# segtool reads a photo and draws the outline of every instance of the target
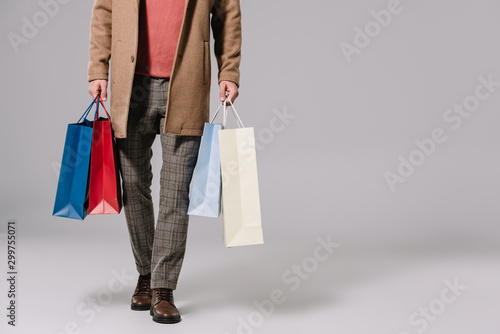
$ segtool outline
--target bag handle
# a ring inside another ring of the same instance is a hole
[[[225,128],[227,117],[227,113],[226,100],[230,102],[232,111],[236,119],[238,127],[243,128],[244,126],[231,100],[230,100],[227,96],[225,100],[220,103],[214,115],[210,121],[210,123],[213,123],[220,110],[220,109],[223,105],[223,121],[222,125],[224,129]]]
[[[98,97],[96,96],[92,102],[80,118],[77,123],[79,123],[88,116],[89,113],[92,108],[93,105],[96,101]]]
[[[79,119],[77,123],[80,123],[83,119],[87,118],[88,115],[92,108],[95,102],[97,105],[96,112],[94,116],[94,120],[98,119],[99,115],[98,111],[99,107],[99,103],[102,105],[108,117],[108,119],[110,118],[108,113],[104,105],[100,96],[100,94],[98,94],[83,114]],[[95,101],[99,100],[98,101],[98,102]]]
[[[228,97],[225,98],[230,102],[231,107],[230,107],[236,120],[237,124],[240,128],[244,128],[243,122],[242,122],[240,117],[235,108],[232,102]],[[227,116],[225,114],[224,118],[224,122],[223,124],[225,127],[225,121]],[[226,105],[224,102],[224,111],[226,114]]]
[[[223,102],[221,102],[214,115],[210,121],[210,123],[213,123],[215,119],[219,112],[222,105],[225,101]]]
[[[99,104],[102,105],[103,108],[109,120],[110,118],[110,117],[104,105],[100,94],[98,94],[97,99],[98,97],[98,101],[95,116],[94,114],[94,119],[95,121],[99,119]]]

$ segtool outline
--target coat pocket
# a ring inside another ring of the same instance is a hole
[[[210,52],[209,43],[208,41],[204,41],[204,53],[203,72],[203,84],[208,84],[210,80]]]

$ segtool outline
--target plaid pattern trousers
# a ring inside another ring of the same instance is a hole
[[[136,74],[134,78],[127,128],[127,138],[116,138],[123,184],[123,204],[133,253],[138,272],[142,275],[151,274],[151,288],[165,288],[176,289],[178,279],[185,253],[189,217],[187,213],[189,201],[189,187],[197,157],[201,136],[182,136],[162,134],[163,129],[169,80],[168,78],[158,78]],[[154,209],[151,194],[151,187],[153,175],[150,161],[153,153],[152,145],[158,133],[160,135],[163,161],[160,178],[160,199],[158,219],[155,227]]]

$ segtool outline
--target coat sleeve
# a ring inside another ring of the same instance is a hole
[[[109,61],[111,56],[112,16],[112,0],[95,0],[92,12],[92,15],[90,27],[89,60],[88,69],[88,81],[99,80],[108,80]]]
[[[212,9],[212,16],[211,23],[214,41],[214,52],[217,60],[219,72],[218,73],[218,83],[224,80],[234,82],[239,88],[240,73],[239,68],[241,56],[241,45],[242,41],[241,30],[241,17],[240,4],[239,0],[216,0]]]

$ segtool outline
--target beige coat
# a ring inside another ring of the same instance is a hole
[[[209,107],[211,74],[210,55],[210,26],[211,24],[215,42],[214,47],[219,70],[218,81],[230,81],[239,86],[239,70],[241,47],[241,17],[239,0],[186,0],[184,15],[168,90],[164,132],[168,134],[187,135],[201,135],[204,124],[209,119]],[[135,69],[138,43],[139,10],[140,0],[95,0],[91,22],[88,75],[88,81],[100,79],[108,80],[109,63],[111,63],[110,74],[110,107],[112,127],[117,138],[125,138],[126,134],[129,106]]]

